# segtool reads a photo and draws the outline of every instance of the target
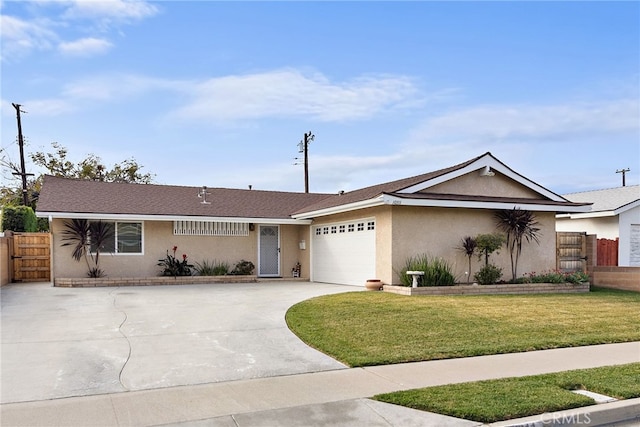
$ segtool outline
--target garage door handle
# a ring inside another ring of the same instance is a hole
[[[15,259],[22,259],[22,256],[13,256],[12,254],[11,258],[12,260]]]

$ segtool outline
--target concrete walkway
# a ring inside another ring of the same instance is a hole
[[[357,290],[351,287],[303,283],[274,283],[142,288],[59,289],[46,284],[2,287],[2,361],[0,422],[2,426],[299,426],[475,426],[479,423],[394,406],[366,399],[376,394],[428,386],[638,362],[640,358],[640,343],[626,343],[351,369],[306,346],[289,332],[283,319],[286,309],[297,302],[317,295]],[[640,413],[640,399],[577,410],[608,423],[612,414],[623,420]],[[532,422],[548,421],[540,416]]]

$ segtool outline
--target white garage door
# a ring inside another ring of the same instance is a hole
[[[312,231],[313,236],[312,257],[312,280],[319,282],[355,285],[363,285],[367,279],[375,278],[375,219],[361,219],[355,221],[315,226]]]

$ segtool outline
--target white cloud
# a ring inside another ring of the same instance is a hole
[[[67,2],[70,5],[62,16],[68,19],[82,19],[86,18],[127,22],[133,20],[140,20],[157,14],[159,10],[156,6],[145,1],[135,0],[75,0]]]
[[[35,50],[50,50],[58,38],[56,34],[41,23],[36,21],[27,21],[14,17],[6,15],[0,15],[0,26],[2,29],[2,61],[10,61],[21,58]]]
[[[321,121],[338,121],[368,118],[383,110],[397,107],[411,99],[415,99],[417,90],[411,79],[403,76],[368,76],[345,82],[332,82],[320,73],[306,74],[294,68],[240,76],[231,76],[211,79],[195,85],[192,91],[192,102],[173,113],[181,119],[222,121],[271,117],[290,117],[301,116]]]
[[[414,132],[414,138],[436,140],[440,138],[465,140],[472,139],[478,142],[511,139],[543,138],[552,136],[575,135],[596,132],[614,132],[637,131],[640,126],[638,119],[640,112],[640,105],[637,99],[620,99],[618,100],[605,100],[599,103],[554,105],[536,105],[482,106],[460,110],[427,119]]]
[[[71,42],[62,42],[58,47],[61,53],[70,56],[80,56],[84,57],[91,56],[98,54],[102,54],[109,50],[113,45],[107,40],[90,37],[81,39]]]

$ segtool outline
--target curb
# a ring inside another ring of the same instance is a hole
[[[584,407],[510,420],[483,425],[489,427],[536,427],[559,426],[572,426],[583,425],[592,427],[637,420],[640,425],[640,398],[634,398]]]

